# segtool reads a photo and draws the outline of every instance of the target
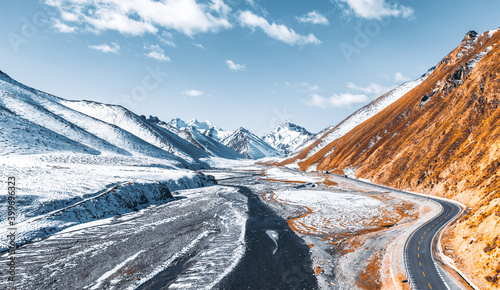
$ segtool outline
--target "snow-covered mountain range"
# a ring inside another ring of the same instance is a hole
[[[306,129],[287,120],[281,124],[277,127],[269,134],[264,137],[263,136],[263,140],[274,148],[281,151],[286,154],[294,151],[313,135],[313,134],[306,130]]]
[[[170,131],[150,123],[128,110],[120,106],[103,104],[87,101],[69,101],[28,87],[18,83],[3,73],[0,82],[0,113],[2,121],[2,129],[0,137],[3,141],[0,150],[0,154],[36,154],[46,152],[59,152],[63,151],[76,152],[95,155],[112,155],[157,158],[174,161],[176,167],[191,168],[204,167],[203,162],[199,159],[211,157],[208,153],[191,144]]]
[[[150,116],[147,120],[157,125],[170,131],[204,151],[216,157],[231,159],[245,159],[246,157],[232,149],[224,145],[215,138],[211,137],[210,131],[219,131],[225,133],[223,130],[214,126],[208,121],[201,123],[195,120],[185,122],[178,118],[172,120],[168,122],[164,122],[155,117]]]
[[[283,153],[272,147],[263,140],[244,128],[239,128],[230,135],[223,139],[222,143],[227,146],[240,153],[248,158],[255,159],[259,159],[267,157],[282,157]]]
[[[194,129],[200,133],[213,139],[217,141],[221,141],[224,138],[230,135],[234,131],[226,131],[221,128],[216,126],[211,122],[207,120],[202,122],[201,122],[196,119],[192,119],[186,122],[179,118],[175,118],[165,124],[167,124],[180,130],[189,129]]]
[[[1,71],[0,76],[0,117],[2,124],[0,154],[35,154],[53,152],[79,153],[97,156],[145,157],[172,161],[175,168],[195,168],[206,167],[203,159],[213,157],[233,159],[247,158],[256,159],[267,157],[281,157],[294,150],[312,135],[305,129],[288,121],[284,122],[263,139],[243,128],[233,131],[226,131],[210,122],[193,119],[186,122],[178,118],[164,122],[155,117],[140,116],[121,106],[105,104],[91,101],[76,101],[63,99],[23,85]]]

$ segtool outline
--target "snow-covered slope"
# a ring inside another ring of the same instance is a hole
[[[263,140],[274,148],[279,150],[286,154],[294,151],[297,147],[301,145],[312,136],[314,135],[306,130],[306,129],[291,122],[287,120],[281,124],[277,127],[269,134],[264,137],[263,136]]]
[[[172,133],[162,128],[143,122],[140,117],[122,107],[83,101],[68,101],[23,85],[13,80],[5,74],[0,73],[0,115],[3,121],[0,133],[0,139],[5,140],[0,147],[0,154],[33,154],[50,152],[86,153],[96,155],[114,155],[157,158],[176,162],[178,167],[199,168],[205,165],[198,159],[209,157],[209,154],[199,149]]]
[[[410,91],[422,83],[434,70],[432,67],[429,71],[416,80],[405,83],[385,94],[358,110],[336,126],[331,126],[323,130],[317,134],[311,137],[301,145],[294,150],[293,155],[302,153],[301,159],[307,158],[313,155],[328,144],[341,137],[357,126],[375,115],[405,95]]]
[[[104,104],[95,102],[85,101],[72,101],[62,100],[61,103],[66,106],[73,109],[95,118],[117,126],[129,132],[153,145],[182,158],[190,160],[193,158],[204,158],[208,156],[205,152],[166,129],[155,125],[121,106]]]
[[[282,153],[276,149],[272,147],[264,141],[249,131],[243,128],[240,128],[222,140],[222,144],[226,145],[234,150],[247,157],[253,159],[259,159],[267,157],[281,157]]]

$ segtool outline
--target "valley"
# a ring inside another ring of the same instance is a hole
[[[340,177],[315,173],[304,173],[256,164],[248,161],[218,161],[216,168],[202,170],[205,176],[213,175],[219,184],[195,189],[181,189],[172,191],[172,199],[163,204],[139,207],[119,215],[93,221],[45,218],[43,229],[53,222],[60,225],[52,231],[44,231],[42,236],[16,250],[19,272],[23,278],[18,286],[25,288],[56,288],[73,287],[95,289],[160,289],[166,286],[170,289],[194,289],[207,288],[232,289],[258,286],[263,288],[312,289],[360,287],[364,289],[402,287],[405,274],[401,254],[405,240],[419,223],[437,214],[437,204],[423,199],[411,199],[403,194],[388,191]],[[36,230],[35,223],[30,222],[30,235]],[[9,258],[4,254],[0,258],[3,264]]]
[[[4,194],[0,195],[0,284],[3,289],[400,289],[500,289],[500,179],[498,171],[500,167],[500,106],[500,28],[480,33],[469,31],[458,45],[433,67],[414,80],[395,73],[396,85],[386,88],[374,83],[365,88],[349,82],[346,86],[352,92],[324,98],[320,87],[306,82],[275,84],[268,91],[274,94],[281,89],[311,95],[302,104],[324,109],[357,103],[366,104],[338,123],[326,126],[314,133],[288,119],[289,115],[275,109],[269,127],[258,134],[240,125],[224,129],[208,120],[182,119],[168,111],[169,120],[140,114],[125,106],[86,100],[65,99],[28,86],[0,71],[0,166]],[[247,11],[239,16],[275,31],[285,31],[303,41],[319,41],[312,34],[303,39],[282,25],[271,24]],[[212,98],[211,94],[190,88],[180,94],[192,104]],[[246,65],[225,60],[231,73],[244,72]],[[210,11],[229,13],[221,1],[213,1]],[[144,45],[152,52],[144,56],[159,59],[160,47]],[[213,115],[235,113],[227,108],[214,106]],[[115,45],[104,49],[108,53],[120,49]],[[205,47],[192,43],[199,50]]]

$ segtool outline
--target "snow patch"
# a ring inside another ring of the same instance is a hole
[[[310,175],[306,175],[300,172],[293,171],[281,168],[271,168],[266,171],[266,176],[271,179],[279,180],[284,181],[294,181],[312,183],[321,182],[322,178],[318,176],[319,177],[317,177]]]
[[[276,231],[272,230],[266,230],[266,234],[272,239],[275,244],[275,248],[273,250],[273,255],[275,254],[278,249],[278,242],[279,235]]]
[[[474,69],[474,68],[479,62],[492,48],[492,46],[488,46],[484,51],[480,52],[469,61],[466,65],[467,70],[470,71]]]
[[[129,262],[137,258],[144,250],[142,250],[126,259],[126,260],[116,266],[111,270],[107,272],[97,279],[96,284],[89,289],[93,290],[100,289],[102,284],[104,281],[115,273]]]

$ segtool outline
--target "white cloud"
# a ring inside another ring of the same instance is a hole
[[[391,88],[389,87],[385,87],[379,84],[374,83],[370,83],[369,85],[365,87],[359,86],[353,83],[348,83],[347,86],[350,90],[360,91],[366,94],[371,95],[379,96],[391,90]]]
[[[211,9],[225,16],[226,15],[231,11],[231,8],[221,0],[212,0],[212,2],[210,6]]]
[[[301,82],[300,85],[300,87],[310,92],[319,91],[320,89],[321,88],[317,85],[312,85],[306,82]]]
[[[72,27],[67,25],[63,23],[58,19],[53,19],[54,23],[53,22],[53,27],[58,31],[64,33],[71,33],[75,32],[77,28],[76,27]]]
[[[234,61],[228,60],[226,60],[226,63],[230,70],[235,72],[237,71],[241,71],[245,69],[245,65],[241,65],[233,62]]]
[[[202,49],[206,49],[205,48],[202,44],[198,43],[193,43],[193,46],[194,44],[197,48],[198,47]]]
[[[395,17],[399,17],[408,18],[413,17],[415,11],[410,7],[405,6],[397,4],[390,4],[385,1],[387,0],[336,0],[348,5],[351,10],[359,17],[369,19],[380,19],[391,16]]]
[[[329,25],[329,22],[327,18],[323,15],[316,11],[311,11],[305,15],[297,18],[298,21],[302,23],[308,23],[324,25]]]
[[[112,42],[111,45],[106,44],[96,45],[90,45],[89,48],[100,51],[106,53],[115,53],[115,54],[119,53],[120,49],[120,47],[118,43],[114,42]]]
[[[247,4],[248,4],[253,7],[257,6],[256,5],[255,1],[253,0],[245,0]]]
[[[191,97],[196,97],[201,96],[205,93],[202,91],[201,91],[190,89],[192,90],[190,90],[183,92],[183,95]]]
[[[398,83],[406,82],[410,80],[410,78],[406,76],[405,76],[400,72],[396,72],[394,75],[394,81]]]
[[[230,9],[222,0],[212,0],[210,5],[198,3],[194,0],[171,0],[167,1],[145,0],[126,1],[122,0],[45,0],[46,4],[58,9],[62,20],[83,26],[88,30],[98,32],[109,30],[115,30],[123,34],[140,35],[147,33],[157,33],[159,28],[172,29],[190,36],[199,33],[212,32],[232,27],[226,16]]]
[[[312,33],[306,36],[298,34],[293,30],[284,25],[274,23],[270,24],[267,20],[260,16],[256,15],[249,11],[245,11],[240,13],[239,17],[240,25],[248,27],[252,29],[258,28],[262,29],[264,33],[270,37],[288,44],[293,45],[320,44],[321,42]]]
[[[171,61],[170,57],[169,57],[164,54],[164,50],[158,45],[151,45],[143,47],[146,49],[150,51],[144,55],[150,58],[155,59],[161,62],[166,62]]]
[[[334,94],[328,98],[321,96],[317,94],[312,94],[308,100],[303,101],[306,105],[311,106],[323,108],[345,108],[349,107],[354,104],[360,103],[364,103],[368,102],[369,98],[365,95],[361,94],[352,94],[346,93],[341,95]]]
[[[164,31],[158,37],[161,42],[172,47],[176,47],[176,45],[173,41],[173,37],[172,33]]]

